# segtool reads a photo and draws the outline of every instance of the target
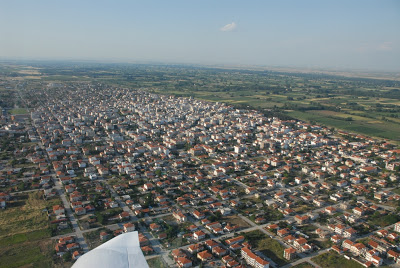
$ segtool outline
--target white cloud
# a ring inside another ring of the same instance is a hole
[[[236,30],[237,24],[234,22],[227,24],[221,28],[219,29],[222,31],[233,31],[235,28]]]

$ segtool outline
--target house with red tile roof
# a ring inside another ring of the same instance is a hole
[[[290,260],[294,258],[296,253],[296,250],[294,248],[290,247],[288,249],[287,247],[284,251],[284,258],[288,260]]]
[[[197,256],[196,254],[197,258],[201,260],[202,261],[207,261],[213,259],[213,257],[211,253],[209,251],[205,250],[203,251],[202,251],[198,253],[197,252]]]

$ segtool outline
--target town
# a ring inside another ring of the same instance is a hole
[[[19,206],[23,198],[45,200],[48,207],[45,212],[52,229],[51,237],[54,257],[69,264],[91,249],[125,232],[138,231],[141,248],[150,266],[152,262],[159,262],[162,267],[329,267],[326,261],[333,261],[344,267],[368,267],[400,264],[400,193],[399,184],[400,150],[392,143],[297,120],[283,120],[250,108],[239,108],[219,102],[208,102],[192,98],[150,93],[144,89],[113,87],[99,83],[76,82],[43,83],[38,87],[30,87],[28,83],[18,83],[15,87],[22,102],[30,110],[25,114],[12,114],[3,109],[0,124],[0,136],[2,143],[0,169],[0,205],[4,212]],[[13,151],[4,149],[14,143]]]

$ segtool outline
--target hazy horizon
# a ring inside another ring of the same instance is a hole
[[[80,1],[56,2],[47,0],[38,2],[23,1],[9,1],[0,3],[0,59],[94,61],[98,62],[188,64],[211,65],[244,65],[253,66],[348,70],[387,71],[396,72],[400,71],[400,36],[397,31],[400,24],[400,2],[391,0],[375,1],[252,1],[248,2],[223,0],[194,2],[188,1],[120,1],[116,3],[105,1]]]

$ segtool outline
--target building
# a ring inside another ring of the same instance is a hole
[[[197,258],[201,260],[202,261],[204,261],[211,260],[213,257],[211,253],[208,252],[210,251],[205,250],[204,251],[197,253]]]
[[[269,262],[263,259],[252,252],[249,248],[245,247],[244,246],[241,250],[241,254],[242,256],[245,260],[247,264],[253,267],[258,268],[269,268]]]
[[[198,231],[194,233],[193,234],[193,238],[196,240],[200,240],[205,238],[206,237],[206,233],[205,233],[201,230]]]
[[[124,232],[131,232],[135,230],[135,225],[131,223],[125,223],[124,226]]]
[[[56,216],[57,215],[65,214],[65,210],[63,206],[58,205],[54,205],[56,206],[53,206],[53,212]]]
[[[400,222],[397,222],[395,225],[394,229],[396,232],[400,232]]]
[[[174,212],[173,213],[173,217],[179,222],[185,222],[187,221],[187,217],[181,212],[180,211],[176,211]]]
[[[177,263],[179,267],[184,268],[191,267],[192,265],[192,261],[189,259],[185,257],[181,257],[177,258]]]
[[[225,243],[229,246],[234,245],[232,244],[240,243],[244,241],[244,236],[237,236],[239,237],[235,237],[230,239],[225,240]]]
[[[284,258],[288,260],[290,260],[294,258],[296,253],[296,250],[293,248],[291,247],[284,250]]]

